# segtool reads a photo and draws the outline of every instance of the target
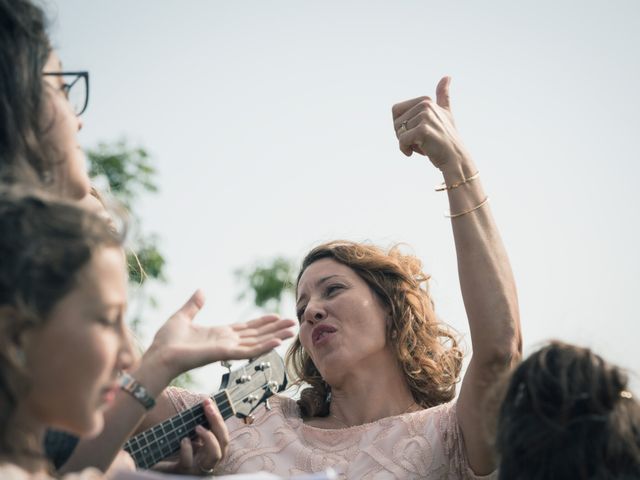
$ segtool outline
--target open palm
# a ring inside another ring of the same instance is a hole
[[[292,328],[296,322],[290,319],[282,319],[276,315],[266,315],[248,322],[221,326],[210,327],[194,324],[193,319],[205,303],[201,292],[197,291],[182,308],[175,313],[160,329],[156,334],[149,350],[158,354],[170,375],[176,376],[186,371],[217,361],[251,358],[279,346],[284,339],[292,337],[294,333]]]

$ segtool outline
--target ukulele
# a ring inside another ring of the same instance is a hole
[[[284,362],[277,352],[272,351],[253,360],[235,371],[230,371],[223,376],[219,392],[210,397],[214,400],[224,420],[234,416],[247,418],[255,408],[274,394],[285,389],[287,383]],[[204,415],[203,405],[199,403],[171,418],[133,437],[125,443],[124,448],[132,457],[138,469],[147,469],[179,450],[181,440],[187,436],[193,440],[196,436],[195,429],[197,425],[210,426]]]

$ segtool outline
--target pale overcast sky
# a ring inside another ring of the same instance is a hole
[[[518,285],[526,352],[552,337],[591,346],[608,359],[639,372],[640,299],[640,158],[637,145],[640,129],[640,3],[636,1],[364,1],[274,1],[58,0],[47,3],[53,22],[52,35],[67,69],[91,71],[91,96],[80,140],[88,147],[124,136],[150,150],[159,170],[160,194],[145,201],[140,213],[146,230],[157,232],[168,261],[168,285],[154,289],[162,304],[153,315],[155,328],[199,286],[207,293],[207,304],[197,321],[208,324],[242,321],[257,313],[235,299],[240,291],[232,270],[280,254],[299,259],[316,243],[336,238],[409,243],[433,277],[434,298],[441,317],[463,332],[468,332],[458,284],[450,224],[443,216],[447,197],[432,190],[441,177],[424,158],[405,158],[398,149],[389,112],[393,103],[424,94],[433,95],[437,81],[445,74],[453,76],[451,96],[458,127],[477,163],[512,262]],[[219,370],[208,368],[198,374],[201,390],[215,390]]]

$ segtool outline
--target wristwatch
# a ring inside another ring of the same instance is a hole
[[[121,376],[120,385],[121,389],[132,396],[147,410],[152,409],[155,405],[155,399],[149,395],[145,387],[140,384],[137,380],[127,373],[123,373]]]

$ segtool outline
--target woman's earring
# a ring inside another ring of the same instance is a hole
[[[398,333],[397,334],[397,330],[394,329],[391,333],[390,338],[394,340],[397,339]]]

